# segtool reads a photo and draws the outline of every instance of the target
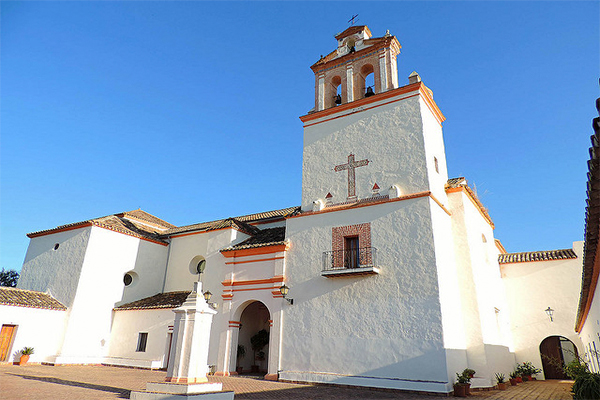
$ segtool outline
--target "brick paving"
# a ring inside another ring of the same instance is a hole
[[[24,366],[0,365],[0,400],[31,400],[128,399],[131,390],[143,390],[147,381],[163,381],[166,375],[165,371],[157,371],[99,366],[54,366],[30,365]],[[367,400],[390,399],[416,400],[441,399],[441,395],[431,395],[394,391],[385,391],[323,385],[305,385],[266,381],[244,377],[210,377],[210,381],[223,383],[224,390],[235,390],[235,400],[263,400],[271,399],[304,400],[316,399],[323,400]],[[473,392],[471,399],[502,400],[571,400],[570,389],[572,381],[536,381],[520,384],[516,387],[510,387],[505,391],[494,390]]]

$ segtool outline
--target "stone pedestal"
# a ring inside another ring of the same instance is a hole
[[[173,353],[170,358],[168,364],[166,382],[148,382],[145,392],[132,392],[130,398],[136,400],[169,400],[174,399],[223,400],[232,400],[235,393],[222,391],[222,383],[207,383],[208,364],[207,364],[210,334],[212,319],[216,311],[209,307],[203,296],[200,282],[194,282],[194,289],[183,304],[178,308],[174,310],[175,314],[172,348]]]

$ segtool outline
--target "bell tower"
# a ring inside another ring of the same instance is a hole
[[[314,111],[319,111],[381,93],[398,87],[396,58],[400,51],[401,46],[395,36],[390,35],[389,31],[382,37],[372,39],[372,34],[366,25],[352,26],[335,36],[338,43],[338,48],[315,63],[311,68],[315,74],[315,106]],[[374,75],[374,85],[366,87],[365,80],[370,74]]]
[[[335,36],[337,48],[311,66],[315,76],[315,106],[307,115],[300,117],[304,125],[302,211],[317,211],[345,204],[392,200],[401,196],[430,192],[444,205],[447,201],[444,186],[447,180],[446,162],[442,133],[443,116],[433,99],[433,92],[425,86],[416,72],[411,73],[405,86],[399,86],[396,60],[401,47],[396,37],[387,32],[382,37],[374,37],[367,26],[352,26]]]

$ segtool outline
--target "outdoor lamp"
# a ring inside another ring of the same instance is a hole
[[[284,283],[279,289],[284,299],[291,305],[293,305],[293,299],[287,298],[287,295],[289,291],[289,287],[287,287]]]
[[[546,313],[549,317],[551,322],[553,322],[553,314],[554,310],[549,307],[545,310]]]
[[[208,291],[204,292],[203,296],[207,303],[208,303],[211,297],[212,297],[212,293],[211,292],[207,290]]]

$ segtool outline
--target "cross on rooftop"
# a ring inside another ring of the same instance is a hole
[[[337,172],[345,170],[348,170],[348,198],[352,198],[356,196],[356,191],[355,193],[356,186],[355,179],[355,168],[368,165],[369,161],[368,159],[361,160],[359,161],[355,161],[355,156],[351,153],[348,157],[348,163],[340,165],[335,166],[335,171]]]
[[[352,27],[356,21],[355,22],[355,18],[357,21],[358,14],[355,15],[354,14],[348,22],[349,23],[350,23]]]

